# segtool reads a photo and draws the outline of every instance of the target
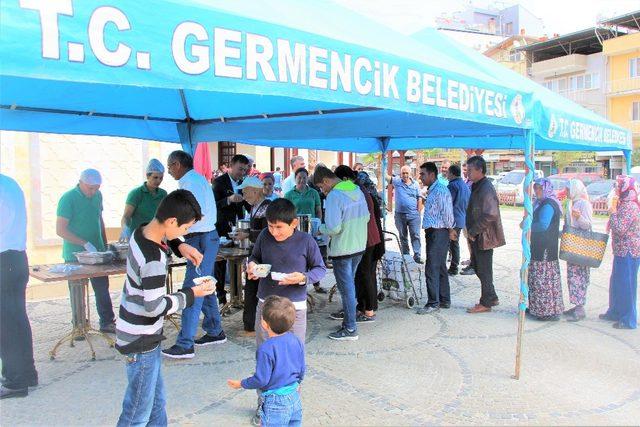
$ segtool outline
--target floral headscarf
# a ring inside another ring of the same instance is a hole
[[[640,202],[638,199],[638,191],[637,191],[635,178],[630,176],[622,175],[617,176],[617,182],[616,191],[618,196],[621,203],[628,202],[635,202],[640,208]]]
[[[538,208],[542,202],[546,199],[550,199],[554,201],[558,207],[561,213],[563,211],[562,206],[560,202],[555,194],[553,186],[550,180],[546,178],[539,178],[534,180],[534,184],[542,187],[542,198],[535,201],[534,206],[534,210]]]

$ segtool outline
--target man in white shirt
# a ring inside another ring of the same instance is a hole
[[[194,286],[193,278],[212,275],[214,264],[219,247],[219,237],[215,227],[217,215],[216,205],[212,189],[206,178],[196,172],[193,168],[193,158],[187,152],[177,150],[171,153],[168,159],[168,172],[174,179],[178,180],[179,188],[190,191],[198,202],[203,216],[202,220],[195,223],[184,237],[186,243],[195,248],[204,255],[198,270],[192,262],[187,261],[187,268],[183,287],[188,288]],[[177,338],[175,345],[162,351],[164,356],[177,359],[188,359],[194,357],[194,345],[201,346],[226,343],[226,336],[223,330],[217,299],[215,295],[209,295],[202,298],[196,298],[192,306],[183,310],[181,317],[181,330]],[[193,340],[197,331],[200,311],[204,312],[204,319],[202,324],[205,334],[200,338]]]
[[[28,396],[28,387],[38,385],[38,376],[34,365],[32,333],[26,311],[25,294],[29,276],[26,249],[26,212],[24,195],[16,181],[5,175],[0,174],[0,245],[0,358],[2,362],[3,385],[0,389],[0,399]]]
[[[291,172],[289,176],[282,182],[282,194],[285,194],[294,188],[296,184],[295,181],[295,172],[300,168],[305,168],[306,164],[304,158],[301,156],[293,156],[290,161],[291,168]]]

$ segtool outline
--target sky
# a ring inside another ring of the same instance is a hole
[[[507,6],[518,3],[543,20],[546,28],[546,33],[550,36],[555,33],[564,34],[594,26],[600,16],[606,18],[620,15],[640,9],[640,2],[636,0],[521,0],[490,2],[486,0],[474,0],[473,4],[479,7],[485,7],[490,3]],[[410,34],[428,26],[434,26],[434,18],[443,13],[450,13],[464,9],[469,0],[333,0],[337,3],[353,10],[404,34]]]

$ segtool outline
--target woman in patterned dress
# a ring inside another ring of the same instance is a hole
[[[560,268],[558,257],[559,247],[558,243],[560,219],[562,215],[561,205],[554,193],[552,184],[547,178],[534,180],[534,189],[536,196],[531,233],[531,260],[528,277],[529,283],[529,314],[539,320],[558,320],[564,309],[562,295]]]
[[[600,315],[601,319],[614,321],[613,327],[619,329],[637,329],[637,290],[638,274],[640,263],[640,204],[636,187],[635,179],[629,176],[620,175],[617,179],[617,185],[616,190],[618,198],[618,203],[615,212],[611,213],[608,225],[611,235],[614,258],[609,290],[609,308],[606,313]]]
[[[565,214],[565,225],[582,230],[590,230],[592,226],[592,207],[587,193],[586,188],[582,182],[576,179],[570,179],[568,186],[568,205]],[[587,289],[590,281],[590,268],[585,266],[578,265],[567,262],[567,279],[570,303],[575,306],[563,313],[571,323],[582,320],[586,317],[584,307],[586,300]]]

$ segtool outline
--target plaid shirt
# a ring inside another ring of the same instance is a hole
[[[454,227],[453,204],[451,194],[447,187],[437,180],[429,187],[428,194],[425,203],[422,228],[426,229],[430,228],[447,229]]]

